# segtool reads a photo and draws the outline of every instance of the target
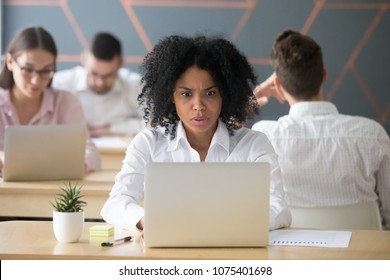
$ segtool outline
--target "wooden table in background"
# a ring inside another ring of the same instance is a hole
[[[119,137],[114,136],[110,137],[106,137],[94,138],[92,139],[98,149],[101,156],[102,168],[104,170],[115,170],[119,171],[122,166],[122,162],[125,156],[125,153],[128,145],[131,141],[133,137]]]
[[[64,185],[63,181],[10,182],[5,182],[0,178],[0,217],[23,217],[46,218],[51,218],[53,208],[49,201],[54,201],[54,197]],[[104,170],[87,174],[82,180],[77,180],[78,184],[83,186],[81,192],[87,204],[85,208],[85,218],[90,219],[101,219],[100,210],[107,199],[112,188],[117,171]]]

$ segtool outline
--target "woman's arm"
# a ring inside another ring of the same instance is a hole
[[[138,134],[137,134],[128,147],[126,153],[122,168],[115,178],[115,183],[111,191],[108,199],[101,210],[101,214],[105,221],[116,226],[117,227],[127,229],[134,229],[144,216],[144,209],[142,204],[144,192],[144,172],[146,164],[150,161],[151,146],[153,148],[153,138],[152,133],[149,129],[145,129]]]

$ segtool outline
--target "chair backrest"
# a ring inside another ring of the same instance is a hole
[[[341,206],[321,207],[312,207],[308,208],[294,207],[290,207],[292,218],[291,228],[306,228],[329,229],[346,229],[350,230],[355,229],[378,230],[382,230],[381,220],[378,205],[375,201],[370,203]]]

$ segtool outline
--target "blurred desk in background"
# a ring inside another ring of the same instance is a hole
[[[124,160],[126,150],[132,139],[132,137],[121,137],[112,136],[106,137],[92,138],[92,140],[97,147],[100,153],[102,162],[102,170],[115,170],[119,171],[121,169],[123,158]]]
[[[50,202],[53,202],[56,194],[60,193],[60,188],[64,186],[65,181],[44,181],[22,182],[5,182],[0,178],[0,217],[13,217],[48,218],[52,218],[52,212],[53,208]],[[81,180],[77,180],[79,186],[83,186],[81,192],[87,204],[85,208],[85,219],[102,219],[100,212],[101,208],[108,198],[110,192],[114,184],[114,179],[117,171],[109,170],[101,170],[103,171],[93,172],[88,174]]]

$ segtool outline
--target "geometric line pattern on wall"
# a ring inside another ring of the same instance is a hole
[[[313,7],[300,30],[303,34],[308,34],[319,15],[326,10],[355,10],[375,12],[374,16],[362,34],[356,45],[350,50],[350,54],[346,61],[343,61],[343,66],[336,75],[325,95],[327,100],[332,100],[337,93],[339,88],[348,74],[352,75],[361,91],[375,115],[377,120],[383,124],[388,123],[390,115],[390,101],[386,100],[384,104],[378,102],[370,87],[356,65],[356,61],[369,40],[385,16],[389,14],[390,6],[390,2],[351,1],[341,2],[321,0],[312,0]],[[229,37],[232,42],[236,42],[241,32],[246,26],[256,7],[262,6],[262,0],[228,0],[224,1],[212,0],[201,0],[197,1],[193,0],[120,0],[118,2],[123,8],[131,24],[135,30],[146,52],[150,51],[153,47],[152,41],[145,30],[140,19],[135,10],[136,7],[167,7],[179,9],[204,8],[205,9],[217,9],[220,11],[224,9],[238,9],[244,11],[239,19],[235,24],[235,28],[231,32]],[[4,5],[23,6],[57,6],[62,10],[71,28],[80,44],[83,48],[87,49],[89,44],[86,39],[79,24],[70,7],[67,0],[5,0]],[[59,62],[75,62],[79,61],[79,54],[59,54],[58,58]],[[249,61],[254,65],[269,65],[269,57],[248,57]],[[131,56],[125,56],[125,63],[141,63],[144,57],[140,56]]]

